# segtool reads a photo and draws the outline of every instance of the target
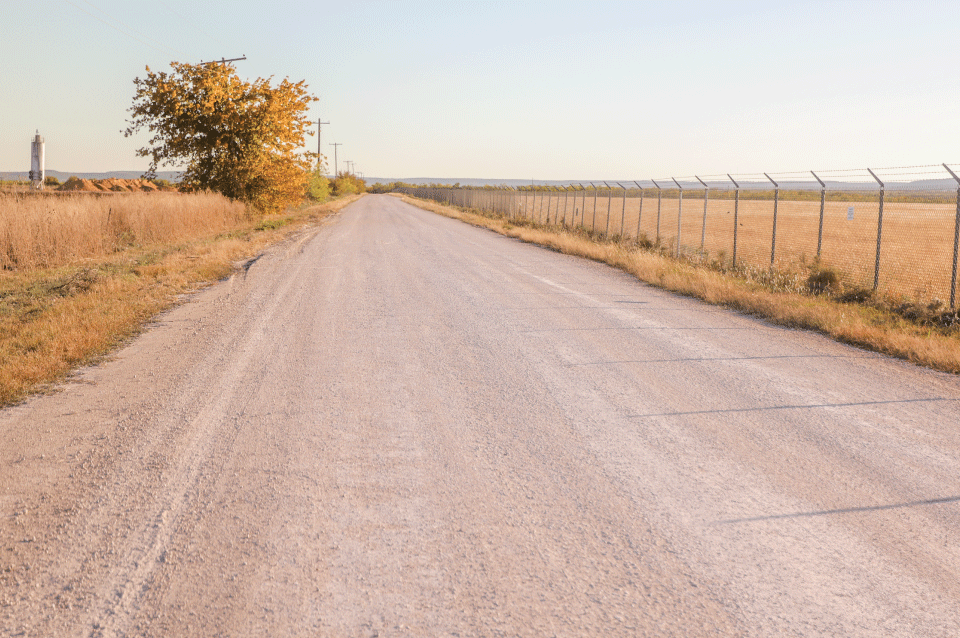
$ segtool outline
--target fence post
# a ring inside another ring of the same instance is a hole
[[[820,212],[818,232],[817,255],[817,260],[819,261],[821,257],[822,240],[825,204],[825,184],[812,170],[811,173],[817,180],[821,186],[821,191]]]
[[[705,245],[705,229],[707,214],[708,197],[709,187],[704,181],[697,176],[694,177],[704,186],[704,205],[702,225],[701,242],[700,249],[703,253]]]
[[[622,239],[626,237],[624,230],[625,220],[625,210],[627,195],[627,189],[623,185],[618,182],[614,182],[624,191],[623,198],[623,202],[619,235],[620,235]]]
[[[597,186],[595,186],[593,182],[590,182],[591,186],[594,190],[594,197],[592,217],[591,232],[595,234],[596,228],[595,224],[596,220],[596,215],[597,201],[599,190]]]
[[[553,216],[553,223],[559,225],[560,225],[560,188],[563,188],[564,191],[568,190],[566,186],[560,187],[562,186],[557,186],[557,212]]]
[[[676,248],[676,256],[678,259],[680,255],[681,237],[682,206],[683,188],[675,178],[671,177],[679,189],[678,204],[678,228]]]
[[[564,195],[563,218],[563,226],[567,227],[566,218],[567,203],[569,191],[569,185],[564,185]],[[558,205],[559,208],[559,202]]]
[[[657,212],[656,235],[656,243],[658,247],[660,243],[660,239],[661,217],[661,210],[662,190],[658,183],[654,180],[650,180],[655,184],[655,186],[658,190],[658,203]]]
[[[732,269],[736,269],[737,248],[738,230],[738,218],[739,192],[740,188],[738,183],[734,180],[730,174],[726,174],[735,187],[735,198],[734,221],[733,246],[732,257]]]
[[[557,225],[559,224],[560,204],[560,198],[558,193],[556,209],[554,216],[554,224]],[[559,187],[554,187],[554,190],[558,191]]]
[[[605,237],[609,239],[610,214],[611,210],[612,196],[612,188],[604,181],[604,185],[607,186],[608,192],[608,210],[606,216],[606,224]]]
[[[878,288],[879,282],[880,261],[881,251],[882,229],[884,198],[885,185],[875,174],[871,169],[867,169],[880,186],[879,212],[878,217],[877,242],[876,247],[875,273],[873,289],[875,292]]]
[[[777,225],[778,201],[779,193],[779,185],[765,173],[764,174],[767,178],[775,187],[772,236],[770,268],[774,268],[775,258],[776,239]]]
[[[944,163],[944,167],[958,183],[957,200],[954,243],[950,292],[950,306],[951,310],[956,310],[956,287],[958,259],[958,248],[960,248],[960,177]]]
[[[557,201],[556,210],[554,216],[554,225],[559,225],[559,217],[560,199],[558,194]],[[552,192],[557,190],[558,187],[553,187]],[[551,198],[552,201],[552,195]]]
[[[582,201],[583,211],[581,211],[581,227],[585,227],[585,208],[586,190],[582,183],[577,183],[583,191]],[[575,207],[574,216],[574,221],[575,223],[576,212],[577,214],[576,203],[576,196],[575,194],[574,203]]]
[[[638,243],[639,243],[641,228],[642,209],[643,201],[643,189],[636,180],[634,183],[638,188],[640,197],[638,215],[637,229],[636,236]]]

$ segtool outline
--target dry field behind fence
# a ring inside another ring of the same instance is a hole
[[[702,191],[685,199],[663,196],[658,205],[657,193],[630,191],[625,199],[622,191],[575,192],[499,193],[495,191],[478,191],[478,208],[503,210],[535,221],[583,226],[605,234],[636,238],[639,234],[673,251],[677,244],[679,216],[680,251],[731,267],[734,253],[734,224],[735,202],[730,194],[708,198],[705,216]],[[956,213],[955,193],[944,193],[940,202],[911,203],[885,202],[884,209],[880,261],[879,290],[918,302],[950,299]],[[879,211],[879,201],[831,201],[829,194],[825,204],[820,265],[836,269],[847,286],[873,288]],[[820,213],[820,201],[782,201],[778,201],[774,265],[778,270],[803,274],[816,261]],[[772,263],[774,201],[770,200],[740,199],[737,214],[737,266],[767,269]]]

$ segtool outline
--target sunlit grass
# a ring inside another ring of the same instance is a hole
[[[132,247],[215,235],[242,222],[247,213],[243,204],[213,193],[186,194],[174,193],[119,193],[102,196],[88,194],[35,196],[0,195],[0,270],[16,270],[63,265],[81,259],[104,256]]]
[[[643,204],[635,192],[625,199],[600,192],[597,197],[557,193],[533,196],[526,194],[517,195],[517,213],[536,222],[581,227],[627,238],[643,236],[671,250],[676,250],[678,230],[682,254],[699,254],[701,258],[731,266],[734,258],[734,215],[737,219],[737,266],[769,268],[772,262],[777,270],[799,270],[817,261],[820,214],[819,195],[802,202],[781,197],[777,209],[776,246],[773,241],[773,200],[741,199],[736,210],[734,199],[715,197],[708,199],[705,216],[703,198],[684,197],[682,209],[678,197],[662,197],[658,205],[657,195],[643,197]],[[956,200],[942,195],[921,203],[885,202],[880,252],[879,288],[887,294],[900,295],[917,303],[949,299],[956,215]],[[879,210],[879,199],[861,194],[857,201],[826,200],[819,263],[836,269],[844,283],[855,286],[874,286]]]
[[[37,202],[24,209],[32,218],[17,225],[18,239],[3,245],[15,255],[0,272],[0,406],[9,404],[64,377],[77,366],[97,359],[140,330],[145,322],[172,304],[184,293],[230,274],[238,262],[255,254],[305,225],[345,206],[357,196],[266,218],[247,218],[243,208],[217,195],[152,195],[94,198],[76,201],[60,219]]]

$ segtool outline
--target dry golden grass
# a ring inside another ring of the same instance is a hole
[[[219,196],[199,195],[193,196],[175,195],[176,200],[162,200],[155,218],[137,197],[124,218],[146,240],[122,249],[106,250],[110,237],[100,242],[84,240],[94,253],[69,259],[81,242],[52,243],[54,250],[24,252],[61,262],[56,266],[0,271],[0,406],[9,404],[66,376],[74,367],[96,360],[138,331],[152,316],[175,303],[179,295],[228,275],[239,260],[252,256],[307,224],[312,223],[355,200],[356,196],[265,219],[248,219],[228,201],[217,202]],[[213,229],[183,217],[184,212],[192,207],[214,209],[209,218]],[[52,231],[42,237],[64,237],[61,231]],[[47,228],[57,226],[48,219]],[[86,218],[98,219],[94,213]]]
[[[172,193],[122,193],[100,196],[90,194],[35,196],[0,195],[0,270],[18,270],[26,268],[51,267],[71,263],[75,260],[108,255],[131,246],[177,241],[213,235],[238,225],[246,214],[244,205],[212,193],[187,195]]]
[[[613,235],[636,238],[639,234],[672,250],[676,247],[679,214],[680,218],[681,253],[699,253],[702,244],[704,260],[732,265],[734,233],[734,200],[709,197],[704,225],[704,199],[685,196],[681,211],[679,198],[662,198],[660,205],[659,234],[657,194],[646,193],[642,201],[634,190],[626,200],[616,190],[610,198],[605,191],[585,194],[581,191],[575,198],[572,192],[566,196],[566,211],[562,194],[514,194],[514,205],[519,214],[538,223],[562,221]],[[947,197],[941,202],[910,203],[886,202],[884,212],[879,289],[887,295],[898,295],[916,302],[949,299],[957,202]],[[878,201],[826,201],[820,266],[835,268],[847,285],[873,288],[879,206]],[[779,201],[777,214],[776,269],[796,272],[816,261],[820,206],[818,199],[811,201]],[[773,229],[773,201],[740,200],[738,216],[737,257],[739,266],[766,268],[770,266]],[[848,207],[854,208],[854,220],[848,220]]]
[[[609,264],[658,287],[761,317],[784,326],[814,330],[843,342],[890,355],[941,371],[960,373],[960,334],[957,330],[937,329],[913,323],[894,313],[854,303],[842,303],[828,297],[773,291],[757,283],[618,242],[597,242],[582,234],[554,227],[517,225],[502,217],[489,217],[405,196],[406,201],[430,211],[490,229],[508,236]]]

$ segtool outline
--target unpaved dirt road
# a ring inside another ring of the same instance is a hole
[[[318,230],[271,251],[237,275],[192,297],[107,363],[83,371],[61,391],[0,412],[0,636],[960,636],[960,380],[657,291],[604,266],[534,247],[378,196],[361,199]]]

